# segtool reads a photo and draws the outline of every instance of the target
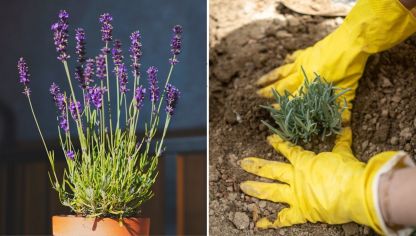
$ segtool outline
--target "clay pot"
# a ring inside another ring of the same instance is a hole
[[[118,219],[106,218],[89,218],[73,216],[53,216],[52,221],[53,235],[58,236],[71,236],[75,235],[84,236],[103,236],[108,235],[115,236],[113,235],[122,236],[128,236],[149,235],[150,222],[150,218],[138,218],[132,217],[123,219],[123,224],[121,227]]]

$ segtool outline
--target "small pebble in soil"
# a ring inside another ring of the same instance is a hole
[[[248,210],[252,212],[252,217],[253,221],[257,221],[259,217],[259,213],[260,211],[258,207],[255,203],[252,203],[248,205],[247,208]]]
[[[225,120],[227,123],[232,125],[237,123],[237,120],[234,112],[230,109],[226,109],[224,114]]]
[[[386,117],[382,117],[379,121],[378,127],[375,132],[374,134],[374,138],[376,142],[381,143],[385,142],[387,140],[390,128],[390,120]],[[374,119],[376,119],[375,117]],[[375,122],[374,123],[375,125]]]
[[[397,137],[393,136],[390,140],[390,144],[393,145],[397,145],[399,143],[399,139]]]
[[[358,235],[359,231],[359,226],[357,224],[353,223],[346,223],[348,224],[344,224],[343,223],[342,228],[345,234],[345,236],[349,236]]]
[[[300,25],[301,23],[299,19],[300,18],[297,18],[291,15],[287,15],[286,18],[289,26],[291,27],[295,27]]]
[[[279,233],[278,231],[279,235],[286,235],[286,229],[279,229]]]
[[[391,99],[392,102],[399,103],[401,101],[401,97],[396,95],[394,95]]]
[[[284,30],[280,30],[276,32],[275,35],[277,38],[287,38],[292,37],[292,34],[291,34]]]
[[[364,225],[363,234],[365,235],[369,235],[371,230],[370,229],[369,227],[365,226]]]
[[[408,144],[405,144],[404,149],[405,151],[410,152],[412,149],[412,147],[410,143],[406,143]]]
[[[233,222],[237,229],[246,229],[249,225],[249,218],[245,213],[241,212],[236,212],[234,215],[232,222]]]
[[[401,139],[403,139],[407,141],[411,139],[412,137],[412,131],[410,127],[408,127],[406,128],[402,130],[401,129],[400,135]]]
[[[237,193],[230,193],[227,198],[229,201],[235,201],[237,198]]]
[[[363,150],[367,148],[369,142],[367,141],[369,140],[365,140],[362,144],[362,148]]]
[[[280,26],[281,27],[286,27],[287,25],[287,20],[285,16],[281,14],[277,14],[273,17],[275,18],[273,23],[275,23],[275,24]]]
[[[219,174],[216,168],[212,166],[210,166],[209,171],[209,179],[211,182],[215,182],[219,180]]]
[[[230,164],[235,167],[238,167],[237,163],[238,157],[234,154],[229,154],[227,157]]]
[[[392,82],[387,78],[381,74],[380,73],[379,78],[381,81],[381,87],[384,88],[388,88],[393,86]]]

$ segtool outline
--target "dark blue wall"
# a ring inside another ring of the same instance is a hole
[[[69,50],[73,55],[74,39],[74,29],[81,26],[86,30],[87,40],[87,56],[95,57],[102,45],[100,37],[98,18],[101,13],[108,12],[113,15],[114,38],[120,38],[124,44],[125,58],[128,59],[129,34],[135,30],[141,30],[143,41],[143,48],[142,73],[145,74],[145,69],[151,65],[158,66],[161,79],[165,77],[169,68],[168,60],[170,52],[171,27],[176,24],[180,24],[184,27],[183,42],[183,51],[179,58],[180,62],[176,67],[171,81],[183,92],[176,116],[170,130],[198,129],[204,131],[206,124],[206,0],[183,0],[179,1],[164,0],[140,1],[126,0],[108,1],[98,0],[90,1],[86,0],[70,1],[39,1],[15,0],[2,3],[0,10],[0,45],[2,49],[0,55],[0,102],[9,105],[16,119],[17,135],[17,140],[38,140],[38,135],[29,108],[26,98],[21,94],[22,88],[17,82],[16,62],[20,56],[25,57],[30,67],[32,96],[34,106],[39,117],[40,123],[47,139],[53,139],[57,137],[57,126],[54,106],[48,93],[49,85],[54,81],[63,86],[67,85],[65,74],[62,64],[56,59],[57,54],[54,47],[50,25],[57,19],[57,12],[61,9],[66,9],[70,14],[70,46]],[[76,58],[74,54],[71,59],[71,66]]]

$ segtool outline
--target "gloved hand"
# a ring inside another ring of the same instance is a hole
[[[317,154],[313,152],[304,150],[300,147],[283,140],[277,135],[268,136],[268,142],[289,160],[290,164],[281,162],[271,161],[253,157],[243,159],[240,165],[246,171],[262,177],[279,181],[283,183],[269,183],[253,181],[248,181],[241,183],[240,187],[243,192],[251,196],[275,202],[287,203],[290,207],[284,209],[279,212],[275,221],[271,222],[266,218],[261,219],[256,223],[257,228],[283,227],[308,222],[324,222],[332,224],[340,224],[352,221],[372,227],[379,234],[388,232],[380,210],[378,199],[378,183],[380,175],[388,171],[405,159],[408,160],[406,152],[383,152],[373,157],[367,164],[359,161],[354,156],[351,149],[352,137],[351,128],[343,128],[342,133],[338,136],[332,152],[325,152]]]
[[[258,79],[257,84],[263,87],[257,93],[264,97],[272,97],[272,87],[282,94],[286,90],[295,94],[303,83],[304,77],[301,69],[302,65],[307,74],[309,80],[314,79],[314,73],[320,74],[329,82],[333,82],[334,85],[343,89],[350,88],[351,90],[344,96],[349,104],[349,108],[352,109],[351,102],[355,96],[355,91],[358,85],[358,81],[362,74],[367,60],[370,55],[390,48],[403,41],[416,31],[416,20],[412,13],[408,10],[397,0],[359,0],[345,19],[340,27],[313,46],[303,50],[297,51],[292,55],[288,57],[289,61],[293,61],[293,63],[281,66]],[[349,121],[350,114],[347,112],[343,121]]]

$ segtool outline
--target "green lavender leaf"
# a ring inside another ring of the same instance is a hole
[[[275,126],[263,121],[262,122],[274,133],[279,135],[284,139],[297,143],[301,139],[306,142],[309,142],[313,136],[317,135],[324,139],[327,137],[340,132],[342,124],[342,112],[346,109],[348,109],[346,100],[342,97],[351,89],[343,89],[335,87],[332,83],[328,83],[324,78],[315,73],[315,78],[311,81],[309,81],[303,68],[302,72],[305,78],[303,86],[298,91],[299,96],[294,96],[287,91],[283,91],[283,95],[273,89],[273,95],[275,103],[279,105],[280,109],[276,109],[270,105],[262,105],[261,107],[269,111],[271,116],[275,122]]]

